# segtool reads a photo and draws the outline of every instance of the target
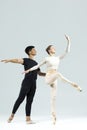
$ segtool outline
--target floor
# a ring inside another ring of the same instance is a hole
[[[24,121],[24,117],[20,117],[19,115],[19,117],[15,117],[13,121],[11,123],[7,123],[7,117],[3,116],[1,116],[0,119],[0,129],[7,130],[15,130],[15,129],[19,130],[23,129],[21,130],[46,130],[44,129],[48,130],[46,129],[51,130],[87,130],[87,118],[69,118],[65,119],[61,118],[63,119],[58,119],[55,125],[54,126],[50,120],[43,117],[34,117],[34,120],[35,124],[26,124],[25,119]]]

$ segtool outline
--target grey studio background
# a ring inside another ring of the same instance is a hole
[[[17,58],[27,57],[24,51],[25,47],[29,45],[34,45],[37,50],[37,55],[35,58],[39,63],[46,55],[45,49],[49,44],[53,44],[56,48],[56,54],[58,55],[63,53],[66,47],[66,40],[63,34],[68,34],[71,39],[71,51],[61,62],[59,67],[59,71],[66,77],[73,81],[78,83],[82,87],[83,91],[82,93],[79,92],[71,86],[66,83],[61,82],[63,81],[58,81],[57,98],[57,114],[59,118],[64,117],[87,117],[87,105],[86,101],[87,97],[87,86],[86,82],[87,75],[86,71],[87,63],[87,33],[86,25],[87,25],[87,0],[0,0],[0,59]],[[22,80],[24,75],[20,74],[23,72],[23,65],[8,63],[9,64],[0,63],[0,115],[8,115],[11,113],[13,105],[18,96],[21,85]],[[44,78],[38,76],[37,85],[37,89],[32,108],[32,116],[50,116],[50,87],[45,84]],[[25,115],[25,100],[18,110],[16,115]],[[45,65],[40,69],[45,72]]]

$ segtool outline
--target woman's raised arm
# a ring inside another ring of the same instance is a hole
[[[70,40],[69,36],[65,35],[65,37],[67,41],[67,46],[65,51],[64,54],[60,55],[59,58],[62,59],[66,56],[66,54],[70,52]]]

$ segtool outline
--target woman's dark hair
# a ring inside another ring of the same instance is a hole
[[[49,45],[46,49],[46,51],[49,55],[49,51],[51,47],[52,46],[54,45]]]
[[[29,51],[30,51],[34,48],[36,47],[33,46],[27,46],[25,49],[25,53],[29,55]]]

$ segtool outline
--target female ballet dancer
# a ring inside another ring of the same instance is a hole
[[[71,81],[66,78],[60,73],[56,70],[58,70],[59,63],[61,59],[63,59],[70,50],[70,41],[69,36],[64,35],[66,36],[65,37],[67,41],[67,47],[64,54],[60,56],[55,56],[55,49],[53,45],[49,45],[46,49],[46,50],[49,55],[50,56],[46,57],[45,58],[40,64],[36,65],[33,67],[23,72],[24,73],[29,73],[29,72],[34,70],[45,64],[47,65],[47,69],[45,79],[46,83],[51,86],[51,112],[53,124],[57,123],[56,122],[56,112],[55,108],[56,108],[55,106],[56,102],[55,98],[56,100],[56,93],[57,83],[57,79],[59,78],[68,83],[74,87],[81,92],[82,90],[77,84]]]

